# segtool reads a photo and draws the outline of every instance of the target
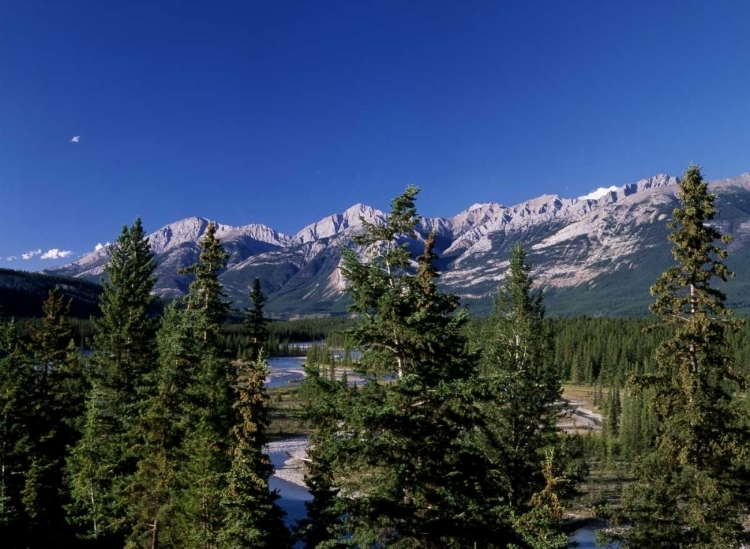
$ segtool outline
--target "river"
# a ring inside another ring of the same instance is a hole
[[[266,387],[270,388],[277,387],[281,387],[300,382],[304,377],[304,373],[302,365],[306,358],[304,357],[283,356],[279,357],[269,357],[267,360],[269,367],[270,373],[266,380]]]

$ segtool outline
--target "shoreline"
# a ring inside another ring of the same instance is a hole
[[[281,467],[276,467],[273,476],[296,485],[303,488],[307,488],[304,482],[304,475],[305,461],[307,458],[307,452],[308,440],[306,436],[302,436],[292,438],[284,439],[268,443],[265,447],[265,451],[269,454],[281,454],[285,457]]]

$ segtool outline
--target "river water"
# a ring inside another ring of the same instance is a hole
[[[297,485],[274,476],[269,481],[269,486],[271,490],[277,490],[281,497],[278,501],[279,506],[287,513],[286,522],[288,526],[293,527],[297,521],[304,519],[306,516],[305,502],[312,500],[312,497],[306,488]],[[274,467],[277,470],[281,469],[288,458],[286,452],[271,452],[269,456]]]
[[[266,380],[266,387],[272,388],[275,387],[281,387],[300,382],[304,377],[304,373],[302,365],[306,358],[304,357],[297,357],[283,356],[281,357],[269,357],[267,360],[269,367],[270,373]]]

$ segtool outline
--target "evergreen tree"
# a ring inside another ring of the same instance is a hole
[[[227,356],[222,338],[222,325],[230,309],[230,303],[226,301],[219,274],[225,268],[228,255],[216,235],[216,224],[211,222],[200,242],[201,250],[198,262],[180,272],[194,275],[195,279],[190,285],[188,293],[185,298],[188,310],[194,311],[198,318],[198,338],[202,341],[200,370],[198,376],[199,393],[196,397],[199,403],[198,418],[193,430],[188,435],[185,442],[188,459],[183,471],[187,488],[182,497],[182,504],[186,514],[182,525],[186,535],[186,547],[212,547],[217,543],[216,538],[222,525],[223,515],[221,500],[231,462],[229,455],[229,442],[236,415],[232,408],[235,398],[235,375]]]
[[[252,360],[255,360],[265,344],[268,338],[268,330],[264,316],[264,305],[266,301],[266,297],[262,292],[259,278],[255,278],[253,282],[252,289],[249,296],[253,306],[245,309],[246,315],[245,319],[243,323],[246,333],[250,340],[248,347],[249,355]]]
[[[556,442],[559,411],[556,405],[561,396],[561,384],[552,363],[552,340],[544,320],[543,296],[541,291],[534,291],[530,265],[526,261],[526,252],[518,243],[513,250],[504,285],[497,296],[483,343],[482,364],[486,385],[490,388],[492,400],[484,406],[488,428],[482,443],[493,460],[493,468],[504,476],[499,481],[511,507],[521,514],[528,508],[532,494],[542,489],[544,482],[539,464],[543,458],[545,449]]]
[[[180,493],[184,488],[181,467],[188,458],[184,443],[187,434],[192,431],[196,418],[196,404],[193,399],[196,383],[196,373],[200,360],[200,344],[197,336],[196,312],[188,310],[179,310],[172,304],[166,309],[157,338],[159,357],[158,369],[149,375],[149,382],[156,389],[140,405],[139,420],[132,433],[134,444],[131,451],[138,461],[136,470],[123,495],[127,505],[129,522],[133,525],[126,547],[147,547],[151,549],[184,546],[178,527],[180,510],[178,505]]]
[[[338,506],[339,489],[335,486],[335,469],[334,464],[338,456],[339,424],[343,420],[342,411],[348,404],[346,400],[349,395],[346,379],[334,380],[324,375],[320,363],[310,363],[309,358],[305,368],[305,376],[301,390],[309,402],[305,410],[305,421],[314,428],[309,437],[307,456],[309,461],[305,476],[305,483],[313,499],[305,504],[308,517],[298,526],[297,535],[303,542],[305,549],[314,549],[321,546],[332,548],[342,544],[343,535],[341,511]]]
[[[118,506],[117,496],[111,488],[113,472],[120,458],[118,446],[111,443],[111,436],[107,427],[113,423],[113,419],[104,416],[105,408],[101,405],[104,401],[104,395],[95,380],[87,398],[80,439],[67,457],[67,480],[70,487],[72,501],[66,509],[69,521],[80,526],[83,531],[81,538],[98,541],[103,547],[122,545],[122,540],[116,533],[113,510]]]
[[[710,194],[698,167],[691,164],[679,186],[680,206],[674,210],[669,239],[674,245],[673,254],[677,264],[663,273],[651,290],[656,299],[650,309],[660,316],[663,324],[673,329],[673,336],[662,343],[656,354],[659,371],[636,379],[637,387],[654,390],[651,409],[659,421],[655,450],[638,461],[635,468],[636,481],[626,488],[623,498],[624,508],[632,523],[625,542],[631,547],[739,547],[750,538],[742,523],[750,512],[750,421],[735,395],[738,388],[747,389],[747,378],[734,370],[727,342],[727,333],[738,329],[739,323],[725,306],[725,295],[711,285],[715,278],[725,282],[733,275],[723,262],[728,253],[717,241],[727,243],[731,240],[709,223],[715,217],[714,195]]]
[[[231,304],[225,300],[226,296],[221,283],[218,278],[220,273],[225,269],[229,255],[225,250],[216,236],[216,226],[215,222],[210,222],[203,237],[199,243],[201,250],[198,262],[191,266],[179,270],[179,274],[189,274],[195,277],[194,281],[190,284],[188,293],[185,298],[188,309],[195,309],[201,311],[203,323],[203,339],[217,345],[221,338],[221,326],[231,308]]]
[[[614,440],[619,437],[622,410],[619,385],[613,383],[610,387],[607,398],[607,402],[605,407],[603,431],[606,438]]]
[[[568,547],[568,535],[565,531],[565,521],[563,517],[562,495],[570,488],[571,482],[564,476],[559,476],[555,466],[555,451],[550,449],[545,452],[545,458],[542,464],[542,475],[544,479],[544,486],[540,492],[534,494],[531,498],[530,510],[522,516],[516,523],[516,528],[522,535],[526,544],[532,549],[564,549]],[[514,544],[511,548],[519,546]]]
[[[392,210],[383,225],[364,224],[364,231],[354,241],[365,248],[369,261],[363,262],[353,250],[344,251],[344,276],[350,281],[351,311],[360,316],[360,325],[351,332],[352,343],[362,351],[361,372],[368,380],[343,407],[338,457],[334,463],[334,485],[339,488],[339,508],[352,543],[361,546],[427,547],[501,544],[505,523],[495,506],[496,496],[482,485],[480,477],[485,465],[467,438],[479,420],[474,403],[475,357],[468,354],[462,329],[466,319],[464,312],[456,313],[458,296],[440,293],[435,286],[434,237],[427,238],[423,255],[418,259],[417,273],[412,272],[408,243],[419,220],[414,203],[418,189],[410,187],[392,202]]]
[[[31,448],[31,463],[25,475],[25,484],[22,495],[31,530],[26,538],[29,545],[45,546],[65,544],[69,534],[65,521],[64,506],[67,502],[63,481],[64,460],[68,448],[78,441],[77,424],[83,413],[84,396],[86,389],[81,361],[73,340],[73,331],[69,321],[71,301],[66,304],[62,294],[57,288],[49,292],[48,298],[44,303],[41,327],[32,331],[30,348],[34,369],[33,383],[27,389],[33,401],[33,416],[27,425]]]
[[[28,428],[34,415],[34,401],[27,388],[33,386],[34,380],[29,362],[25,358],[21,350],[16,327],[13,321],[0,323],[0,532],[6,540],[17,539],[21,541],[28,531],[28,522],[22,501],[22,496],[27,472],[30,466],[33,446]]]
[[[254,362],[244,364],[238,369],[237,384],[239,398],[234,405],[240,421],[234,426],[233,460],[222,504],[226,511],[222,528],[218,537],[220,546],[229,549],[262,548],[282,548],[291,546],[290,534],[283,521],[284,513],[275,502],[280,497],[269,489],[269,480],[274,470],[268,456],[262,451],[266,441],[265,432],[269,425],[268,398],[263,384],[269,372],[266,362],[259,353]]]
[[[84,434],[80,444],[89,444],[96,440],[111,447],[98,449],[99,458],[114,460],[110,463],[98,463],[96,468],[110,471],[108,476],[90,476],[81,471],[71,470],[69,477],[73,482],[82,481],[84,485],[70,487],[75,497],[84,497],[95,492],[99,503],[93,508],[87,500],[77,502],[70,508],[99,513],[97,528],[99,534],[110,531],[122,530],[126,520],[119,491],[127,484],[135,469],[135,460],[127,450],[131,442],[128,438],[138,418],[138,409],[145,390],[145,377],[156,364],[154,320],[147,313],[154,299],[151,293],[155,283],[155,261],[139,217],[131,227],[125,226],[115,243],[108,248],[109,259],[104,269],[103,291],[100,297],[101,318],[95,321],[91,376],[101,397],[91,412],[95,417],[86,423],[86,428],[96,430]],[[71,520],[92,525],[94,517],[86,514]],[[84,465],[85,461],[71,460],[71,467]],[[73,453],[85,455],[87,450],[81,448]],[[94,488],[90,485],[94,480],[102,483]]]

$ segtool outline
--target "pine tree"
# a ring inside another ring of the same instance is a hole
[[[605,420],[604,418],[603,432],[606,438],[614,440],[619,437],[622,409],[619,384],[611,384],[608,392],[606,405],[604,411]]]
[[[338,454],[339,424],[343,420],[342,411],[348,404],[349,388],[345,377],[340,380],[334,380],[325,375],[320,365],[309,361],[305,364],[305,376],[301,390],[308,401],[305,411],[305,421],[314,429],[309,436],[307,452],[309,462],[305,476],[305,483],[313,499],[305,504],[308,517],[298,526],[297,537],[303,541],[305,549],[314,549],[320,546],[332,548],[340,544],[344,536],[342,525],[342,514],[338,506],[339,489],[335,486],[335,469],[334,464]]]
[[[221,283],[218,278],[220,273],[225,269],[229,255],[225,250],[216,236],[216,226],[215,222],[210,222],[203,237],[199,243],[201,250],[198,262],[191,266],[179,270],[179,274],[189,274],[195,277],[194,281],[190,284],[188,293],[185,298],[188,308],[200,310],[203,318],[203,340],[218,344],[221,338],[221,326],[231,308],[231,304],[225,300],[226,296]]]
[[[28,524],[22,501],[22,491],[24,487],[26,475],[31,463],[33,446],[27,428],[34,416],[34,405],[33,398],[29,393],[28,388],[33,386],[34,380],[30,364],[23,355],[14,321],[0,323],[0,532],[6,540],[23,538],[28,531]]]
[[[725,295],[711,285],[715,278],[725,282],[733,275],[723,262],[728,252],[716,242],[728,243],[730,239],[709,223],[715,217],[714,195],[710,194],[698,167],[691,164],[679,186],[680,205],[674,211],[669,240],[674,244],[673,255],[677,264],[663,273],[651,290],[656,299],[650,309],[661,317],[662,324],[673,329],[673,336],[662,343],[656,353],[659,372],[641,376],[635,381],[638,388],[650,388],[655,392],[650,407],[658,420],[658,431],[655,450],[637,462],[635,469],[636,481],[626,489],[623,498],[624,508],[632,523],[626,541],[631,547],[739,547],[750,538],[742,523],[750,512],[750,419],[736,397],[735,390],[748,388],[747,378],[734,370],[726,334],[738,330],[739,323],[725,306]]]
[[[229,549],[262,548],[282,548],[291,546],[290,534],[283,521],[284,513],[275,502],[280,497],[269,489],[269,480],[274,470],[268,456],[262,451],[266,441],[265,432],[270,423],[268,411],[268,397],[264,388],[264,383],[269,370],[265,361],[260,353],[252,363],[245,363],[238,369],[237,384],[239,399],[234,403],[239,419],[233,430],[234,440],[232,450],[233,460],[222,502],[226,513],[218,538],[220,546]]]
[[[222,495],[231,462],[229,458],[229,442],[232,428],[235,423],[235,416],[232,406],[235,399],[234,384],[235,375],[225,351],[222,333],[222,325],[230,309],[219,278],[220,272],[225,268],[228,255],[216,235],[216,224],[211,222],[200,242],[201,250],[198,262],[180,272],[194,275],[195,279],[190,285],[188,293],[185,298],[188,310],[194,311],[198,318],[198,338],[202,341],[200,370],[198,376],[199,393],[196,397],[199,403],[198,418],[193,430],[188,435],[185,442],[188,459],[183,469],[187,490],[182,496],[182,505],[186,512],[182,526],[186,534],[186,547],[210,547],[216,545],[216,537],[223,522]]]
[[[155,391],[140,404],[139,419],[130,436],[134,443],[130,451],[137,460],[137,468],[123,494],[128,510],[128,519],[132,526],[126,547],[147,547],[151,549],[184,546],[178,527],[180,510],[178,503],[184,480],[180,474],[183,463],[188,459],[184,441],[193,428],[196,420],[196,404],[193,400],[197,382],[196,373],[200,360],[200,344],[197,338],[196,311],[179,310],[172,304],[166,309],[158,335],[159,367],[147,377]]]
[[[556,424],[559,414],[556,404],[562,395],[560,381],[552,363],[552,340],[544,321],[543,292],[532,290],[531,266],[526,262],[526,252],[519,243],[513,249],[504,285],[498,294],[483,342],[482,365],[487,386],[491,388],[492,400],[484,407],[488,429],[483,443],[493,461],[493,468],[504,475],[501,485],[512,508],[521,514],[528,508],[532,494],[543,487],[544,479],[538,465],[542,459],[544,450],[558,440]]]
[[[122,540],[115,532],[113,511],[117,506],[116,495],[111,488],[114,469],[120,458],[118,454],[119,447],[111,442],[111,436],[106,426],[113,424],[113,419],[105,416],[105,410],[102,405],[105,397],[95,380],[87,398],[80,439],[67,457],[67,481],[70,488],[72,502],[67,507],[68,521],[80,526],[83,531],[81,538],[98,541],[103,547],[122,545]]]
[[[34,369],[33,384],[27,388],[33,400],[34,415],[27,424],[31,447],[31,463],[25,477],[25,484],[22,495],[31,530],[27,536],[27,544],[36,545],[64,544],[69,533],[66,528],[64,508],[67,502],[63,481],[64,459],[68,447],[74,445],[78,439],[77,423],[82,414],[86,387],[80,358],[73,340],[73,331],[69,321],[72,300],[66,303],[60,289],[54,288],[44,303],[41,327],[32,331],[30,348]]]
[[[555,465],[555,451],[549,448],[545,453],[545,458],[542,464],[542,475],[544,479],[544,485],[542,489],[531,497],[530,510],[520,517],[516,523],[515,527],[521,534],[526,544],[532,549],[564,549],[568,547],[568,534],[565,530],[565,520],[563,516],[563,506],[561,500],[564,493],[570,489],[571,481],[564,476],[560,476]],[[519,546],[512,544],[511,549]]]
[[[360,316],[360,325],[350,333],[353,345],[362,350],[361,372],[368,380],[343,407],[339,452],[334,467],[335,484],[339,489],[339,508],[352,543],[361,546],[379,544],[397,547],[423,547],[501,543],[503,524],[494,505],[496,499],[491,490],[485,490],[480,478],[485,465],[466,436],[475,428],[479,418],[474,403],[475,357],[466,352],[466,340],[462,330],[466,320],[464,312],[457,312],[458,297],[438,291],[435,284],[434,239],[431,235],[413,273],[408,243],[419,220],[414,203],[418,189],[410,187],[392,202],[392,210],[383,225],[364,224],[364,232],[354,240],[364,248],[369,260],[364,263],[353,250],[344,251],[344,276],[350,281],[351,311]]]
[[[135,471],[135,460],[127,450],[130,446],[129,434],[138,418],[139,401],[145,393],[145,377],[156,365],[154,320],[148,314],[154,299],[151,293],[155,283],[155,261],[139,217],[131,227],[125,226],[115,243],[108,248],[109,259],[104,269],[103,291],[100,298],[101,318],[95,321],[91,377],[101,397],[95,407],[95,416],[85,427],[96,431],[85,433],[80,444],[89,444],[98,439],[100,444],[111,447],[98,450],[100,459],[112,459],[112,463],[98,463],[95,467],[109,471],[109,476],[89,476],[81,471],[71,470],[69,476],[74,482],[84,482],[84,486],[71,486],[73,495],[85,498],[92,492],[96,494],[99,502],[94,509],[87,500],[74,502],[72,509],[96,511],[99,515],[97,526],[98,533],[122,531],[126,522],[125,511],[118,493]],[[85,515],[71,519],[84,524],[92,524],[94,516]],[[70,466],[84,465],[84,461],[72,460]],[[102,484],[95,487],[90,486],[94,479]],[[76,453],[84,455],[87,450],[81,449]],[[105,504],[113,507],[104,509]]]
[[[252,289],[249,296],[253,306],[245,309],[246,315],[245,319],[243,323],[246,333],[250,340],[250,344],[248,345],[249,357],[253,360],[257,359],[258,354],[263,348],[268,337],[268,330],[264,316],[264,305],[266,301],[266,297],[262,292],[259,278],[255,278],[253,282]]]

